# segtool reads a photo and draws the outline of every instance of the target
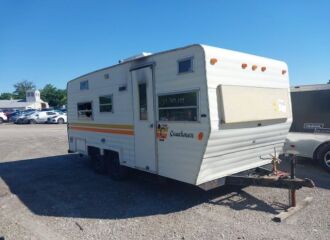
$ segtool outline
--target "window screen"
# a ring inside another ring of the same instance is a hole
[[[187,59],[183,59],[178,61],[178,72],[179,74],[182,73],[192,72],[193,70],[193,58],[189,58]]]
[[[80,82],[80,90],[85,90],[89,89],[89,84],[87,79],[86,81],[84,81]]]
[[[138,85],[139,93],[139,110],[140,120],[148,120],[148,116],[147,101],[147,84],[145,83],[141,83]]]
[[[78,118],[81,119],[92,119],[93,117],[92,107],[92,103],[90,102],[85,102],[83,103],[79,103],[77,104],[78,112]]]
[[[173,94],[158,96],[158,100],[159,120],[162,121],[198,121],[198,94],[196,90],[191,92],[187,92],[183,93]]]
[[[99,108],[100,112],[112,112],[112,95],[106,95],[108,96],[103,96],[99,97]]]

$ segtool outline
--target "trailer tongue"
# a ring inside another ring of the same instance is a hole
[[[273,167],[272,171],[264,168],[256,168],[253,175],[235,175],[226,177],[226,184],[230,185],[243,186],[255,186],[277,188],[283,188],[289,190],[289,207],[286,211],[282,212],[272,219],[276,222],[280,222],[284,220],[304,207],[305,207],[313,200],[310,197],[306,198],[301,205],[296,203],[296,190],[300,189],[303,187],[314,188],[315,186],[314,182],[310,179],[306,178],[305,179],[295,178],[295,171],[296,159],[294,155],[290,155],[290,161],[291,165],[290,174],[286,172],[278,171],[277,166],[280,160],[275,157],[273,157],[272,161]]]
[[[306,179],[295,178],[295,170],[296,160],[295,155],[291,155],[287,156],[290,161],[290,174],[286,172],[280,171],[278,169],[278,165],[281,160],[275,157],[276,153],[272,158],[272,170],[260,167],[255,168],[255,169],[236,174],[220,179],[215,180],[204,184],[199,185],[200,188],[207,190],[223,184],[235,186],[242,186],[240,187],[253,186],[268,187],[272,188],[289,189],[289,208],[279,214],[272,219],[277,222],[282,221],[296,212],[306,206],[311,202],[312,198],[310,196],[304,200],[302,204],[296,204],[296,190],[303,188],[301,187],[314,188],[315,186],[314,182],[310,179],[304,178]]]
[[[303,187],[313,188],[315,186],[312,180],[308,179],[304,179],[294,178],[293,179],[288,175],[282,174],[284,175],[274,175],[271,173],[268,174],[263,176],[230,176],[226,177],[226,184],[230,185],[247,186],[252,186],[250,185],[257,186],[287,189],[293,190],[297,190]],[[259,171],[258,167],[255,171]],[[267,169],[263,169],[264,172]]]

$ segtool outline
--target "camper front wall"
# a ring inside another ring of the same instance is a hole
[[[260,166],[270,163],[272,154],[281,152],[292,121],[292,116],[287,65],[282,62],[237,52],[205,46],[206,66],[209,104],[211,123],[211,131],[196,184],[200,184]]]
[[[134,132],[132,106],[131,88],[129,66],[128,64],[123,64],[115,67],[97,71],[81,77],[68,83],[68,124],[69,146],[70,150],[87,154],[87,146],[94,146],[100,149],[109,149],[119,152],[121,163],[130,166],[134,166]],[[92,109],[92,115],[89,119],[83,116],[78,116],[78,104],[91,103]],[[104,96],[112,98],[112,110],[109,112],[109,105],[102,106],[108,111],[101,111],[100,100]],[[81,85],[82,82],[87,84]]]

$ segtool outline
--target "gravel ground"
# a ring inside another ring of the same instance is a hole
[[[315,198],[310,205],[282,223],[276,223],[271,220],[273,216],[282,211],[288,201],[288,190],[253,187],[248,187],[241,189],[226,187],[207,192],[192,186],[173,181],[166,183],[155,181],[156,177],[136,171],[126,182],[114,182],[106,176],[97,175],[90,170],[86,159],[73,154],[67,155],[66,125],[24,125],[20,126],[4,124],[0,126],[0,237],[4,236],[6,240],[35,239],[182,239],[329,239],[330,229],[330,183],[329,174],[308,160],[300,160],[297,169],[297,176],[313,178],[318,188],[298,190],[298,202],[308,196]]]

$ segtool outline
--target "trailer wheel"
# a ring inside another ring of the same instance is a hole
[[[105,163],[103,158],[104,157],[100,155],[96,155],[92,157],[92,166],[95,172],[99,174],[106,174],[106,170]]]
[[[128,176],[129,171],[127,167],[120,164],[119,157],[118,153],[116,152],[109,151],[105,151],[105,159],[107,168],[107,172],[112,179],[118,181],[125,180]]]
[[[317,150],[316,157],[317,155],[317,160],[322,167],[326,170],[330,172],[330,143],[327,143],[323,145]]]
[[[89,156],[92,168],[96,173],[101,174],[105,174],[106,172],[106,170],[104,158],[100,153],[100,149],[93,147],[89,147],[88,149],[89,154],[88,154]]]

